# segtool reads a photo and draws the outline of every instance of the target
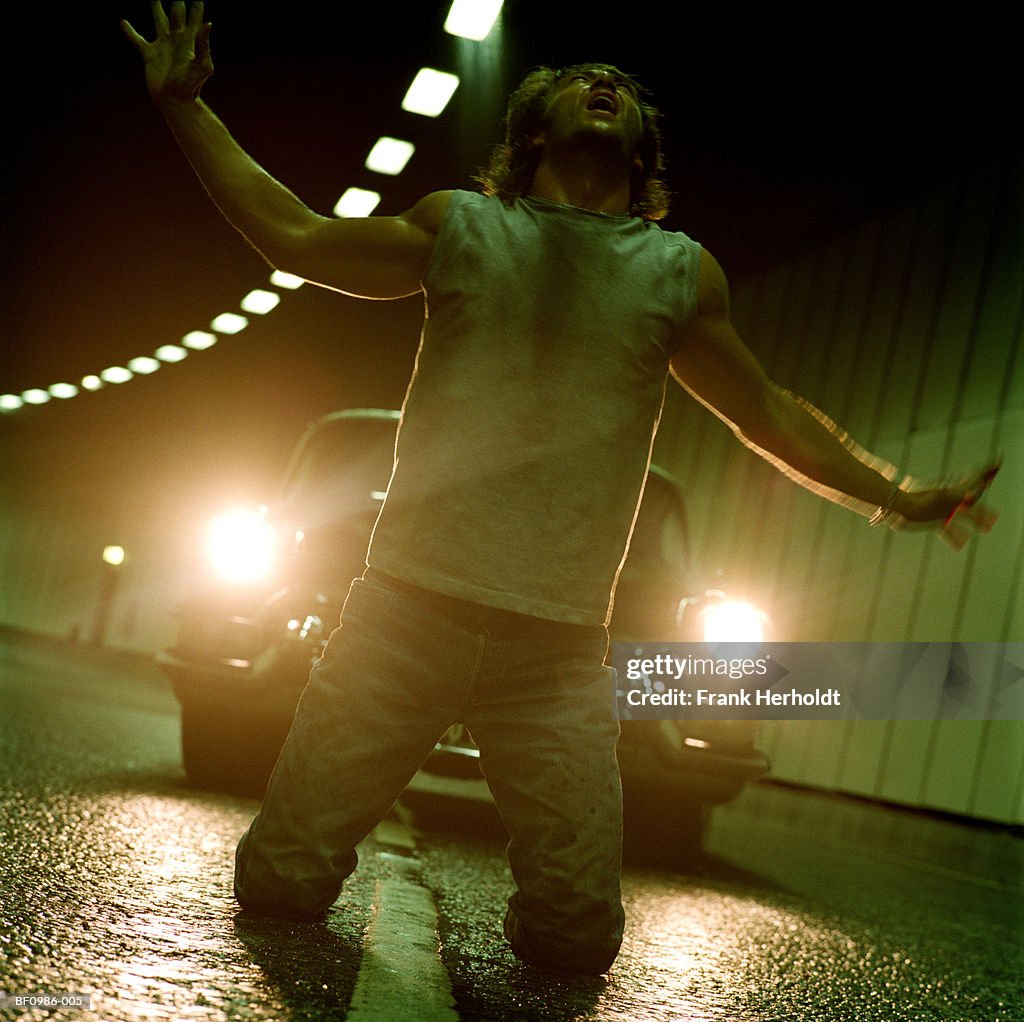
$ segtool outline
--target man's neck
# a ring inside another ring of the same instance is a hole
[[[630,181],[628,175],[610,174],[603,168],[579,160],[582,165],[570,166],[563,160],[557,164],[542,157],[530,187],[528,194],[540,198],[603,214],[616,215],[627,214],[630,209]]]

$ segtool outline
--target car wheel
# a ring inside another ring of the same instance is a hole
[[[200,705],[183,703],[181,720],[181,743],[184,768],[190,783],[199,787],[258,797],[262,797],[284,735],[269,735],[266,728],[253,721]]]
[[[677,792],[630,786],[623,790],[624,857],[634,864],[672,869],[685,867],[703,856],[703,842],[712,808],[702,801],[682,796]]]

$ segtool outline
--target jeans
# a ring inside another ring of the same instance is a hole
[[[340,623],[311,673],[258,815],[240,842],[236,856],[235,895],[243,907],[261,914],[315,919],[333,903],[357,861],[355,847],[382,819],[452,722],[464,723],[480,748],[480,765],[510,837],[507,853],[516,889],[508,904],[503,930],[516,954],[527,961],[573,972],[601,973],[611,965],[621,944],[624,916],[620,898],[621,792],[615,750],[619,729],[614,703],[614,673],[603,664],[608,642],[606,629],[549,622],[444,597],[369,573],[352,584]]]

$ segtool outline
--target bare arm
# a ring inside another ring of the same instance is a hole
[[[710,253],[702,252],[697,314],[672,363],[672,372],[688,391],[731,426],[743,442],[802,484],[828,498],[896,527],[909,523],[939,526],[953,546],[962,545],[963,536],[951,527],[954,515],[978,528],[987,532],[996,518],[977,503],[999,466],[992,466],[956,484],[915,489],[910,480],[900,480],[894,467],[867,453],[817,409],[773,382],[740,338],[730,320],[727,283],[721,269]]]
[[[203,21],[203,3],[192,3],[186,15],[184,2],[172,2],[169,17],[158,0],[151,3],[156,38],[150,43],[124,21],[123,30],[143,58],[148,91],[199,178],[227,219],[272,265],[319,284],[362,297],[393,298],[418,292],[450,193],[434,193],[400,216],[337,220],[315,213],[250,157],[199,95],[203,85],[214,71],[210,51],[210,25]]]

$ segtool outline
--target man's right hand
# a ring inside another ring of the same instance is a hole
[[[338,219],[317,214],[252,159],[198,94],[213,70],[209,44],[210,25],[203,22],[203,2],[192,2],[187,15],[183,0],[172,3],[168,14],[160,1],[151,3],[156,38],[150,43],[123,20],[122,29],[144,59],[148,91],[196,174],[225,217],[273,267],[354,296],[381,299],[396,298],[418,294],[451,193],[433,192],[402,215]]]
[[[146,84],[151,97],[158,107],[170,103],[194,100],[198,98],[202,86],[214,71],[210,50],[210,24],[203,21],[204,7],[202,2],[192,2],[186,17],[184,1],[176,0],[171,4],[169,18],[160,0],[153,0],[151,8],[156,36],[153,42],[146,41],[125,19],[121,23],[122,29],[144,60]]]

